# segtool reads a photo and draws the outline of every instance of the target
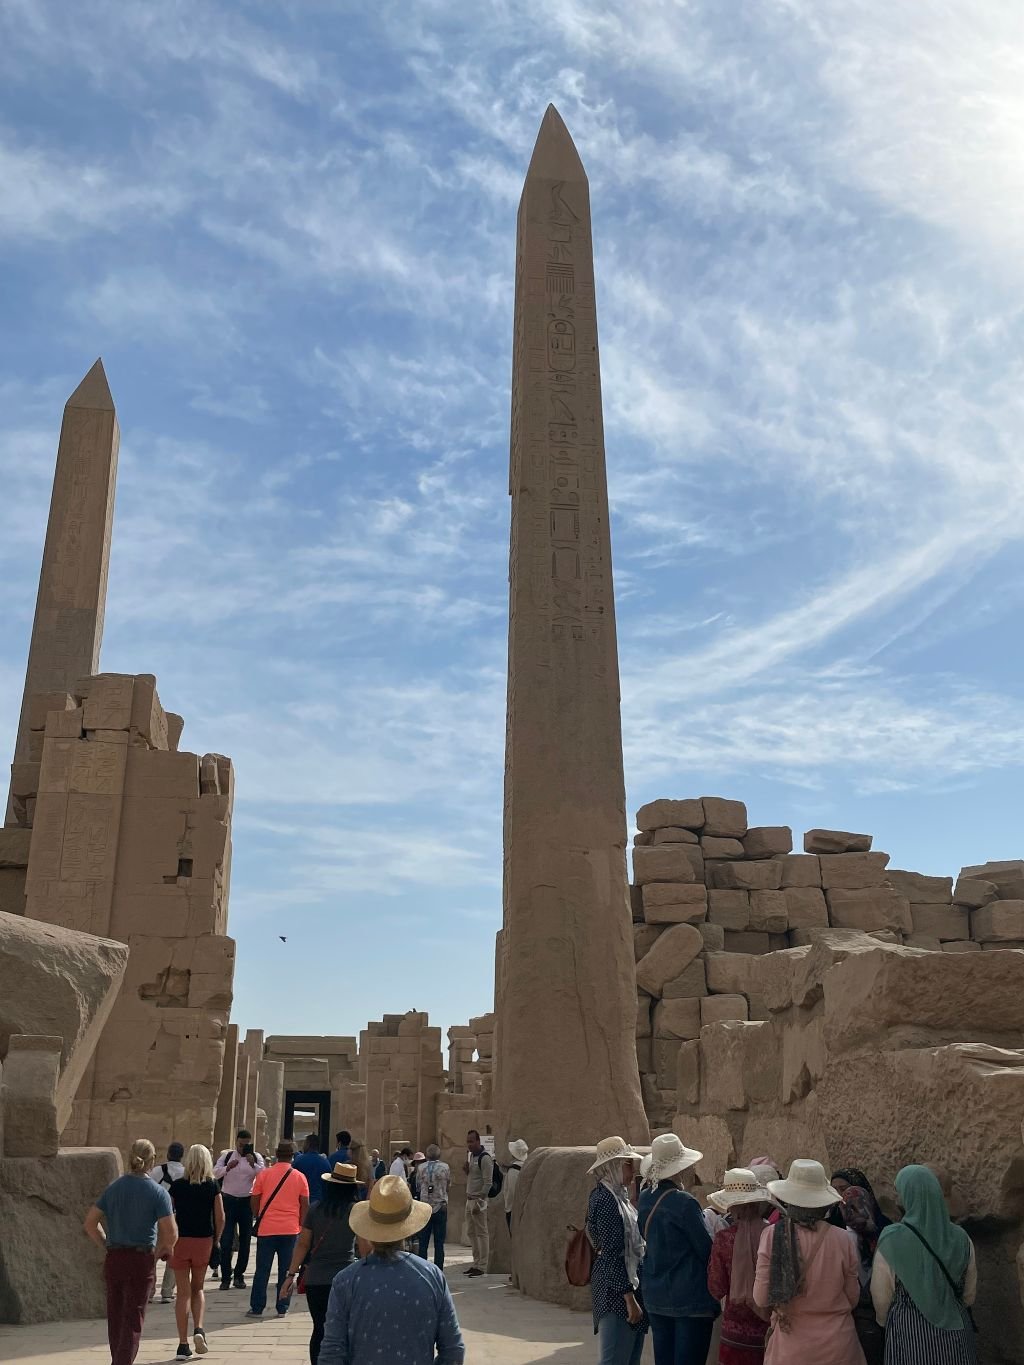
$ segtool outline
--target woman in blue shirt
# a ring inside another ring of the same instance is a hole
[[[704,1365],[719,1307],[706,1286],[712,1245],[700,1205],[694,1197],[681,1188],[684,1173],[703,1157],[701,1152],[687,1148],[675,1134],[664,1134],[653,1141],[650,1179],[654,1187],[646,1189],[639,1200],[639,1225],[647,1247],[641,1276],[645,1307],[650,1319],[656,1365]]]

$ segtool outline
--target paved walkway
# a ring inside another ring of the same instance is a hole
[[[467,1365],[592,1365],[598,1357],[589,1316],[527,1299],[509,1288],[503,1275],[468,1279],[460,1272],[469,1262],[469,1252],[460,1247],[449,1248],[449,1278],[467,1345]],[[215,1288],[207,1296],[207,1329],[210,1347],[208,1365],[308,1365],[309,1318],[303,1299],[282,1319],[270,1313],[257,1322],[243,1319],[249,1296],[241,1291],[220,1294]],[[26,1327],[0,1326],[0,1360],[6,1365],[110,1365],[104,1321],[91,1320]],[[146,1330],[136,1365],[164,1365],[173,1360],[177,1345],[173,1306],[153,1302],[147,1311]]]

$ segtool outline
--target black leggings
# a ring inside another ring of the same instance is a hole
[[[331,1284],[326,1285],[307,1285],[306,1290],[307,1305],[313,1324],[313,1329],[309,1344],[310,1365],[317,1365],[322,1341],[331,1288]]]

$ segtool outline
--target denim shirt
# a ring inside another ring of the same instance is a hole
[[[336,1275],[330,1295],[318,1365],[436,1365],[464,1365],[465,1349],[451,1294],[441,1270],[417,1256],[403,1253],[387,1261],[374,1253]]]
[[[712,1241],[704,1222],[702,1211],[696,1199],[669,1181],[662,1181],[655,1190],[647,1190],[641,1196],[638,1209],[640,1230],[646,1241],[646,1252],[641,1271],[641,1282],[646,1310],[651,1314],[669,1317],[717,1317],[720,1306],[708,1291],[707,1280]]]

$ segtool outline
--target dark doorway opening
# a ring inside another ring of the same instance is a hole
[[[283,1136],[293,1140],[299,1145],[311,1133],[318,1134],[321,1152],[328,1156],[333,1149],[330,1127],[331,1119],[331,1094],[329,1090],[286,1090],[283,1121]]]

